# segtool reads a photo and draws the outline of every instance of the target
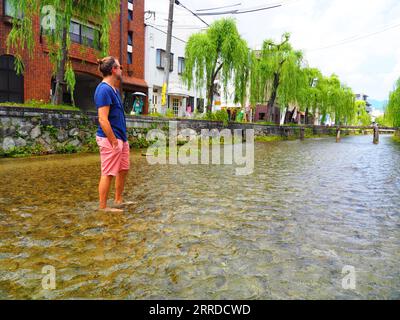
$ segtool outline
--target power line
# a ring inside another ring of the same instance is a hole
[[[146,23],[145,26],[148,26],[154,28],[154,29],[159,31],[165,34],[167,34],[167,32],[158,28],[157,26],[150,24]],[[184,43],[186,43],[188,42],[175,36],[172,36],[172,38],[173,38]]]
[[[236,7],[241,5],[241,3],[239,3],[237,4],[224,6],[220,7],[210,8],[204,9],[200,9],[196,10],[197,12],[208,11],[223,9],[227,8]]]
[[[385,27],[381,30],[376,31],[366,34],[353,36],[342,40],[334,44],[333,44],[318,48],[307,50],[305,50],[309,52],[322,50],[331,48],[343,45],[357,41],[374,36],[376,35],[387,31],[393,29],[400,27],[400,24],[394,24],[396,25],[388,26]]]
[[[175,0],[175,4],[182,7],[191,13],[206,25],[209,26],[209,24],[202,19],[199,15],[195,13],[191,10],[184,6],[180,1],[176,0]]]
[[[235,15],[249,13],[261,11],[263,11],[280,7],[282,6],[282,2],[278,4],[272,5],[264,7],[252,8],[241,10],[235,9],[237,10],[223,11],[217,12],[213,12],[199,13],[200,16],[207,16],[226,15]]]
[[[193,29],[206,29],[206,27],[202,27],[194,25],[174,25],[174,29],[190,29],[188,30]],[[162,28],[166,28],[169,26],[165,25],[158,24],[154,24],[152,25],[158,27]]]

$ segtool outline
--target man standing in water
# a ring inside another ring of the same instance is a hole
[[[100,150],[101,166],[101,176],[99,186],[99,191],[100,209],[109,212],[123,212],[117,207],[122,207],[123,203],[122,195],[124,188],[125,180],[130,167],[129,150],[129,145],[127,139],[126,121],[121,97],[117,88],[118,82],[122,80],[122,67],[116,58],[109,56],[98,61],[99,69],[103,76],[103,81],[97,86],[94,97],[96,107],[98,111],[99,123],[96,140]],[[114,203],[116,207],[111,208],[107,206],[107,199],[113,177],[116,177],[115,184],[115,198]]]

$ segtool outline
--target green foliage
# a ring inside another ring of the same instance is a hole
[[[250,100],[253,106],[258,103],[264,103],[270,101],[273,105],[276,96],[281,107],[283,108],[289,103],[294,103],[298,101],[301,90],[304,86],[304,76],[301,68],[303,61],[303,52],[294,50],[289,42],[290,38],[290,34],[286,33],[282,37],[282,41],[277,43],[270,39],[264,41],[262,50],[258,54],[254,53],[251,57],[251,74],[250,78],[251,86],[250,92],[251,92]]]
[[[15,147],[8,150],[5,150],[1,149],[0,152],[0,156],[5,157],[17,158],[35,155],[41,155],[46,154],[46,151],[45,151],[43,146],[39,144],[35,144],[33,145],[29,145],[22,147]]]
[[[391,120],[386,112],[383,116],[380,116],[375,119],[375,122],[380,126],[388,127],[392,127],[393,125],[393,123],[392,118]]]
[[[357,114],[352,124],[358,126],[370,126],[372,122],[371,116],[370,116],[366,110],[366,102],[364,101],[355,101],[356,114]]]
[[[385,115],[387,123],[391,123],[391,126],[398,127],[400,127],[400,78],[399,78],[396,83],[394,89],[389,95],[389,101],[386,110]]]
[[[165,116],[168,118],[176,118],[176,117],[173,110],[172,110],[168,108],[167,108]]]
[[[282,136],[257,136],[256,138],[255,136],[255,141],[258,142],[273,142],[282,141],[286,140],[286,138]]]
[[[24,69],[24,62],[21,55],[27,50],[30,59],[32,58],[35,45],[35,38],[33,25],[38,17],[40,17],[40,22],[46,22],[47,26],[53,25],[53,28],[43,29],[47,45],[49,49],[49,55],[53,68],[54,75],[63,67],[62,64],[63,57],[66,56],[65,70],[61,70],[68,87],[72,95],[75,87],[75,78],[70,59],[68,55],[71,44],[69,32],[72,18],[77,16],[84,25],[94,20],[100,32],[100,55],[104,56],[108,55],[109,47],[109,33],[114,15],[119,14],[120,4],[120,0],[86,0],[82,1],[68,0],[8,0],[13,8],[22,14],[12,20],[12,29],[7,38],[7,51],[13,50],[15,53],[15,68],[18,73],[23,73]],[[56,14],[55,21],[48,20],[47,12],[41,10],[48,5],[56,9]],[[66,37],[63,36],[65,30]]]
[[[54,138],[57,138],[58,130],[57,128],[51,125],[46,125],[48,126],[42,126],[42,130],[48,132],[49,132],[50,136]]]
[[[140,138],[130,139],[129,143],[131,148],[140,149],[148,148],[152,143],[151,141],[146,141],[148,140],[144,137],[142,137]]]
[[[69,154],[76,153],[80,151],[80,148],[70,144],[65,144],[67,145],[61,146],[56,147],[56,152],[58,153],[65,154]]]
[[[229,120],[229,116],[226,110],[219,110],[215,112],[207,112],[204,117],[203,119],[205,120],[212,121],[218,121],[223,122],[224,127],[225,126],[228,125]]]
[[[205,85],[207,89],[208,104],[212,105],[212,93],[214,80],[219,76],[226,93],[228,90],[228,82],[232,81],[235,87],[235,102],[244,102],[245,98],[246,88],[250,58],[249,51],[246,41],[242,39],[237,29],[234,19],[222,19],[215,22],[209,27],[205,33],[198,33],[191,36],[187,42],[185,56],[185,69],[183,78],[190,89],[193,85],[199,89]]]
[[[33,108],[47,109],[52,110],[59,110],[76,111],[80,111],[80,109],[79,108],[67,105],[56,105],[45,103],[42,101],[33,100],[29,100],[24,103],[16,103],[10,102],[0,103],[0,106],[11,107]]]

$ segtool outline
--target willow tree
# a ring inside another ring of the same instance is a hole
[[[361,125],[362,126],[367,126],[371,125],[372,119],[371,120],[371,115],[367,112],[366,108],[367,106],[365,101],[361,100],[357,101],[355,101],[355,105],[356,111],[357,116],[355,117],[353,122],[351,123],[357,126]]]
[[[300,90],[300,93],[298,99],[298,104],[301,110],[305,110],[305,123],[308,123],[309,112],[315,115],[318,112],[321,101],[321,80],[323,79],[323,75],[319,69],[307,67],[303,69],[303,75],[304,79],[303,86]]]
[[[385,116],[394,127],[400,127],[400,79],[398,79],[395,86],[393,91],[390,93],[389,97],[389,101],[387,107],[386,106]]]
[[[193,34],[188,40],[185,51],[185,69],[183,78],[189,89],[194,85],[199,89],[206,86],[208,106],[207,110],[210,112],[212,107],[213,101],[215,82],[218,76],[224,89],[225,95],[228,91],[228,86],[232,84],[235,88],[235,92],[234,103],[241,102],[243,105],[246,94],[246,85],[248,77],[249,55],[249,50],[246,41],[242,39],[237,29],[234,19],[222,19],[215,22],[204,32]]]
[[[329,77],[324,77],[321,82],[320,86],[321,94],[321,100],[320,102],[322,118],[322,122],[326,121],[328,115],[335,120],[336,125],[339,125],[352,123],[357,115],[357,110],[355,102],[355,97],[353,91],[347,86],[341,83],[339,77],[334,74]]]
[[[33,58],[33,53],[35,45],[35,39],[36,35],[33,27],[35,20],[40,19],[42,29],[45,36],[49,52],[50,61],[53,67],[53,75],[55,78],[55,91],[52,98],[52,104],[61,104],[64,90],[63,84],[66,84],[68,89],[71,93],[72,99],[76,81],[69,54],[71,44],[70,33],[71,19],[76,16],[82,24],[86,24],[90,21],[96,24],[100,33],[98,39],[94,38],[100,48],[99,55],[104,56],[108,54],[109,46],[109,33],[113,16],[119,12],[120,4],[120,0],[8,0],[15,13],[12,22],[12,29],[7,38],[7,51],[13,50],[15,57],[15,68],[18,73],[24,73],[24,62],[22,57],[22,53],[27,50],[29,58]]]
[[[253,104],[267,102],[270,111],[277,100],[282,110],[290,103],[297,103],[303,88],[305,79],[302,69],[303,55],[301,51],[294,50],[289,42],[290,38],[290,33],[285,33],[282,37],[282,41],[278,44],[272,40],[268,40],[264,41],[261,52],[254,54],[251,66],[251,100]]]

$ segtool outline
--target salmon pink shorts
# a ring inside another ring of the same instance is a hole
[[[101,166],[101,170],[102,176],[117,176],[120,171],[125,171],[129,170],[130,166],[130,162],[129,153],[130,150],[128,142],[124,142],[118,138],[118,149],[114,149],[108,139],[102,137],[96,136],[96,141],[98,145],[100,150]]]

